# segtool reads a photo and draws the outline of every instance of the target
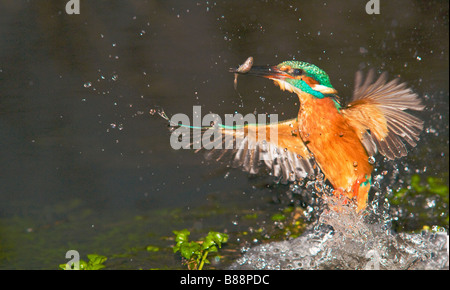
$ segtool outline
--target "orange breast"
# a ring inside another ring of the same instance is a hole
[[[370,178],[373,168],[368,161],[368,155],[354,130],[346,121],[338,111],[332,99],[330,98],[317,99],[310,96],[303,96],[299,113],[299,130],[302,138],[309,150],[313,153],[316,160],[325,176],[335,188],[346,192],[348,197],[353,197],[359,193],[354,193],[354,185],[359,180],[364,180],[365,177]]]

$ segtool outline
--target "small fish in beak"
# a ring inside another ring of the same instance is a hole
[[[248,73],[251,69],[253,65],[253,57],[249,56],[244,63],[240,65],[237,69],[230,69],[231,72],[235,72],[234,87],[235,90],[237,90],[237,79],[239,74],[244,74]]]

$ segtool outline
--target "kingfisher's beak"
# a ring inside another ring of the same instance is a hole
[[[288,82],[287,79],[299,79],[303,81],[313,89],[324,94],[336,94],[337,92],[334,88],[321,85],[314,79],[310,77],[304,75],[298,76],[294,76],[290,74],[283,70],[281,70],[276,66],[255,66],[247,65],[245,63],[238,68],[232,68],[228,71],[236,74],[235,83],[236,88],[237,76],[240,75],[249,75],[261,77],[270,79],[274,81],[280,88],[280,89],[298,93],[300,89],[295,87]]]
[[[262,77],[270,79],[276,79],[281,80],[286,78],[291,77],[291,76],[280,70],[275,66],[253,66],[248,70],[240,70],[237,68],[230,68],[229,72],[238,74],[242,75],[246,75]]]

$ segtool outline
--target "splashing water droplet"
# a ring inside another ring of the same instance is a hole
[[[90,82],[86,82],[85,84],[84,82],[84,87],[87,88],[91,87],[92,85],[92,83]]]
[[[374,164],[376,160],[374,156],[369,156],[368,160],[369,164]]]

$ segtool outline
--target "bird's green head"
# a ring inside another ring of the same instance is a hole
[[[271,79],[282,88],[280,89],[291,91],[298,94],[305,93],[309,94],[317,98],[323,98],[329,95],[333,95],[337,93],[331,84],[329,77],[324,71],[315,65],[299,61],[285,61],[275,66],[253,66],[245,71],[239,71],[239,69],[230,70],[230,72],[260,76]]]

